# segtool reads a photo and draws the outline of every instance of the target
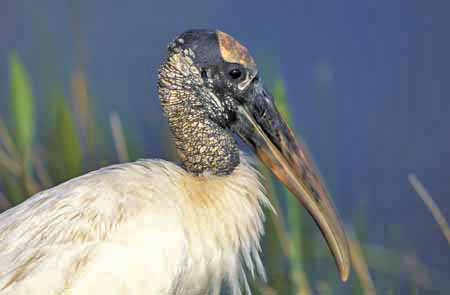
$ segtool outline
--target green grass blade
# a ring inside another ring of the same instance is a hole
[[[24,161],[28,161],[30,158],[32,148],[35,122],[34,119],[34,97],[33,97],[31,84],[29,76],[20,58],[16,53],[12,53],[9,58],[11,97],[11,106],[15,130],[15,139]]]
[[[26,195],[25,190],[23,183],[23,182],[18,181],[17,177],[14,177],[14,176],[10,174],[0,170],[0,179],[2,180],[2,184],[4,187],[6,197],[7,196],[9,203],[13,206],[17,205],[18,204],[23,201]]]
[[[292,127],[293,122],[292,120],[292,116],[289,110],[289,105],[287,100],[286,89],[284,83],[281,79],[277,79],[275,82],[273,91],[273,95],[275,100],[276,105],[282,116],[286,121],[289,126]]]
[[[289,235],[292,242],[290,251],[291,271],[291,278],[294,284],[295,292],[302,294],[307,294],[311,292],[304,267],[305,262],[302,235],[302,230],[303,226],[301,210],[298,203],[288,190],[283,187],[282,191],[286,198],[287,206],[287,218]],[[292,126],[293,122],[292,117],[290,113],[284,84],[282,80],[279,79],[275,81],[273,95],[278,109],[288,125]]]
[[[285,272],[286,272],[285,258],[290,256],[291,242],[284,221],[281,216],[283,216],[274,214],[272,210],[266,210],[266,214],[267,218],[266,227],[267,234],[263,237],[264,251],[271,254],[264,257],[264,263],[267,268],[268,280],[268,284],[276,294],[290,294],[292,289],[292,283],[286,280]],[[258,169],[265,180],[265,186],[271,203],[278,214],[282,213],[281,207],[278,199],[279,197],[276,192],[275,183],[269,170],[264,165],[259,165]]]
[[[355,274],[358,279],[358,284],[353,284],[353,294],[367,294],[374,295],[377,293],[375,287],[369,268],[368,264],[362,249],[361,243],[353,232],[348,238],[350,248],[350,252],[352,264],[353,269]]]
[[[52,122],[50,124],[48,148],[49,152],[49,164],[52,178],[59,182],[78,176],[82,173],[82,166],[83,160],[80,139],[78,135],[74,118],[65,99],[59,95],[55,102],[52,116],[50,116]]]

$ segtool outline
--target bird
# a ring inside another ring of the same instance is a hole
[[[182,32],[167,46],[167,56],[159,70],[158,86],[161,108],[167,120],[179,158],[179,164],[159,159],[143,159],[133,162],[113,165],[90,172],[38,193],[0,215],[0,295],[40,294],[51,295],[96,294],[181,294],[220,294],[225,287],[229,294],[251,294],[248,277],[265,279],[266,275],[261,257],[260,239],[264,233],[264,210],[273,210],[264,188],[262,179],[255,167],[256,159],[239,149],[244,144],[287,187],[312,216],[322,233],[335,260],[341,280],[346,281],[350,272],[349,247],[345,232],[325,185],[306,147],[285,122],[260,77],[256,63],[245,46],[228,34],[219,30],[195,29]]]

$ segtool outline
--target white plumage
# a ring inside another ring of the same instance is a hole
[[[257,272],[264,277],[264,271],[259,255],[259,239],[263,231],[263,206],[269,206],[256,172],[243,157],[240,165],[228,176],[194,176],[172,163],[160,160],[143,160],[133,163],[110,166],[74,179],[53,188],[37,194],[18,206],[0,215],[0,295],[40,294],[51,295],[56,294],[218,294],[223,280],[229,283],[233,294],[240,294],[240,286],[247,286],[244,270],[244,264],[251,273]]]

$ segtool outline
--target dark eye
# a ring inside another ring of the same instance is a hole
[[[229,74],[232,79],[237,79],[241,77],[242,76],[242,72],[239,69],[235,68],[231,70],[230,70]]]
[[[201,72],[201,75],[203,79],[207,79],[208,77],[206,70],[203,69]]]

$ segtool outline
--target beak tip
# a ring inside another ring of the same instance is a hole
[[[348,280],[350,272],[350,268],[348,267],[342,270],[341,271],[340,275],[341,277],[341,281],[345,283]]]
[[[348,281],[350,275],[351,267],[349,260],[348,262],[338,265],[339,272],[340,274],[341,281],[345,283],[346,282]]]

